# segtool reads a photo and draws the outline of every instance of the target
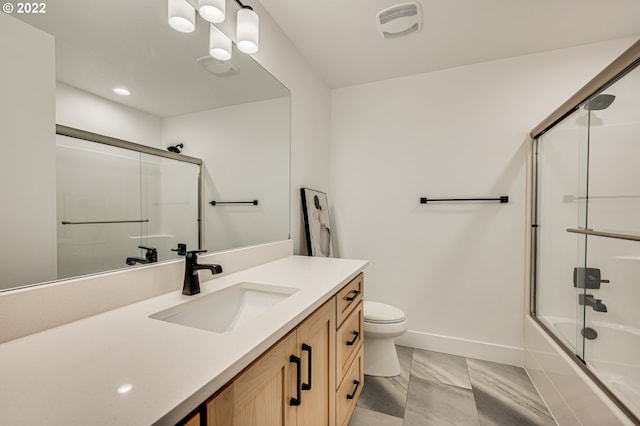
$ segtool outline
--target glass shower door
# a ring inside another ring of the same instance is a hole
[[[199,233],[199,193],[200,167],[196,164],[178,161],[171,159],[143,153],[141,157],[141,178],[142,216],[148,218],[149,222],[144,224],[144,230],[138,236],[134,236],[142,246],[156,248],[158,255],[158,261],[169,260],[180,256],[176,250],[178,244],[185,244],[188,250],[194,250],[200,248]]]
[[[134,265],[173,259],[179,257],[178,243],[192,250],[200,248],[200,165],[194,163],[66,136],[57,135],[57,203],[58,225],[58,278],[65,278],[118,269]]]
[[[584,321],[584,307],[579,304],[580,293],[584,291],[574,284],[574,271],[582,271],[586,264],[585,256],[586,240],[584,236],[577,236],[566,232],[567,228],[587,227],[588,156],[588,117],[583,110],[575,112],[561,123],[542,136],[536,143],[537,155],[537,185],[536,228],[537,234],[535,311],[537,318],[551,330],[567,346],[582,358],[585,354],[580,324]]]
[[[576,110],[536,140],[535,183],[534,238],[534,315],[567,350],[582,360],[581,365],[611,393],[630,414],[640,419],[640,239],[640,99],[637,95],[640,84],[640,69],[636,69],[605,89],[604,93],[595,94]]]
[[[637,163],[640,158],[640,99],[637,95],[640,84],[640,69],[636,69],[598,95],[591,102],[600,105],[590,111],[589,141],[590,152],[589,173],[589,227],[596,235],[589,235],[586,256],[589,266],[599,273],[599,283],[589,290],[591,306],[585,307],[585,328],[593,330],[591,337],[585,339],[584,358],[587,368],[609,387],[612,392],[640,417],[640,311],[637,306],[640,299],[640,198],[640,168]]]
[[[57,201],[58,231],[58,278],[65,278],[122,268],[126,266],[126,256],[138,256],[137,241],[130,239],[128,235],[140,235],[145,232],[141,196],[140,153],[80,139],[57,135]]]

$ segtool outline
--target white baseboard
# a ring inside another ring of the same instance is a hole
[[[396,344],[415,348],[445,353],[483,360],[516,366],[520,367],[524,367],[524,349],[510,346],[453,337],[432,334],[409,330],[406,334],[395,339]]]

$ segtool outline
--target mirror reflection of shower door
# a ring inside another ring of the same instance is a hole
[[[131,264],[137,264],[145,260],[146,251],[139,246],[157,249],[157,262],[179,257],[177,251],[172,251],[179,243],[186,244],[188,249],[198,249],[200,245],[199,231],[200,227],[200,165],[62,135],[57,135],[57,203],[58,225],[58,278],[66,278],[128,267],[126,259],[131,259]]]
[[[58,278],[64,278],[126,267],[126,256],[139,256],[140,251],[137,247],[137,242],[127,237],[131,234],[139,235],[143,229],[140,221],[147,219],[142,217],[141,194],[140,153],[133,151],[64,136],[57,134],[57,201],[58,223]]]
[[[179,243],[186,244],[188,249],[199,249],[199,179],[200,167],[194,164],[143,153],[141,159],[141,216],[148,218],[150,222],[144,223],[139,236],[131,236],[138,240],[142,246],[148,246],[156,248],[158,253],[158,261],[166,260],[179,257],[176,251],[172,251]]]

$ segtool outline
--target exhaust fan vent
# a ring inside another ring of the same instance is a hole
[[[422,17],[420,5],[415,2],[409,2],[396,5],[385,9],[379,12],[376,16],[377,27],[383,38],[394,38],[406,35],[419,30],[422,23]]]
[[[239,73],[239,69],[233,64],[229,61],[224,61],[216,59],[210,56],[205,56],[198,59],[197,62],[203,66],[205,70],[214,75],[220,77],[232,76]]]

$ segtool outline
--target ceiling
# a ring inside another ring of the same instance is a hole
[[[421,31],[394,39],[382,39],[376,27],[376,13],[383,9],[406,1],[402,0],[259,0],[305,58],[331,88],[335,88],[427,72],[476,63],[613,39],[640,35],[640,0],[416,0],[421,4],[423,21]]]
[[[66,84],[162,118],[197,112],[232,105],[288,96],[288,90],[249,56],[234,50],[230,62],[240,71],[234,75],[217,76],[207,71],[197,60],[204,57],[214,61],[209,55],[209,24],[198,16],[195,31],[189,35],[171,29],[167,21],[167,0],[112,0],[96,1],[56,0],[49,3],[44,14],[13,14],[18,18],[54,36],[56,49],[56,79]],[[131,90],[131,96],[122,97],[111,92],[115,86],[124,86]]]

